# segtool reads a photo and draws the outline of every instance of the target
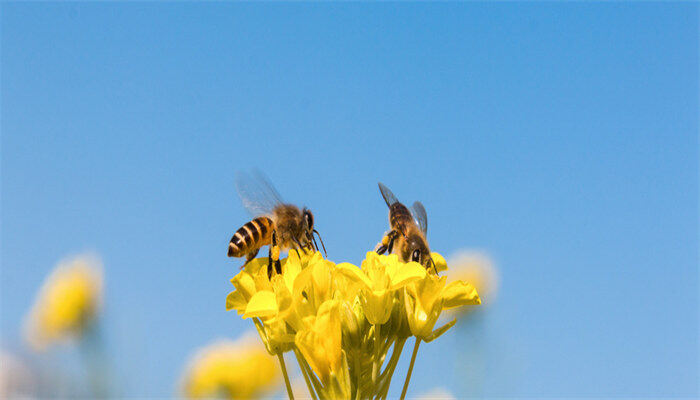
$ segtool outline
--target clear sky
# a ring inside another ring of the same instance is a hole
[[[252,325],[223,310],[239,262],[226,258],[227,241],[247,217],[233,186],[235,171],[257,166],[268,174],[286,200],[312,207],[331,260],[359,262],[387,228],[387,211],[375,184],[381,179],[407,204],[420,199],[429,211],[431,248],[448,256],[462,248],[478,248],[494,256],[502,275],[498,301],[471,323],[462,324],[439,340],[421,348],[411,388],[415,394],[439,385],[460,396],[690,396],[698,394],[698,69],[698,3],[607,3],[300,3],[2,3],[2,311],[2,347],[19,351],[21,320],[43,278],[60,258],[86,250],[100,253],[106,268],[105,332],[123,396],[170,396],[189,353],[213,339],[238,336]],[[59,366],[66,349],[44,356]]]

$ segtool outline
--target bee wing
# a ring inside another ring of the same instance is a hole
[[[428,223],[427,214],[425,209],[421,202],[417,201],[412,204],[411,212],[414,218],[417,222],[421,230],[425,234],[427,234]]]
[[[238,172],[236,175],[236,187],[244,207],[252,216],[269,215],[277,205],[282,204],[283,202],[278,192],[263,173],[255,169],[252,173]]]
[[[380,182],[378,184],[381,193],[386,203],[390,208],[392,204],[397,203],[399,202],[395,196],[391,191],[390,189]]]

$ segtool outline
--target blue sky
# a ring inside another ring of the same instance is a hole
[[[106,266],[105,332],[123,396],[169,396],[191,350],[216,338],[237,336],[251,326],[223,309],[238,264],[225,256],[226,242],[247,217],[233,186],[234,171],[257,166],[268,174],[286,200],[312,207],[331,260],[359,262],[387,228],[387,210],[375,186],[383,180],[405,203],[420,199],[429,211],[431,248],[448,256],[464,247],[490,252],[500,268],[502,281],[498,302],[476,318],[421,349],[411,388],[415,394],[439,384],[459,396],[692,396],[698,394],[698,5],[690,3],[340,3],[193,4],[185,3],[2,3],[2,34],[2,347],[18,350],[21,320],[43,278],[60,258],[86,250],[99,252]],[[44,357],[58,366],[71,350],[63,349]]]

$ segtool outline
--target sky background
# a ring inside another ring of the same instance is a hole
[[[171,397],[187,358],[195,348],[221,337],[237,337],[252,326],[223,307],[240,262],[226,257],[228,239],[248,218],[234,190],[234,171],[258,167],[267,173],[285,200],[312,207],[331,260],[359,263],[387,228],[387,209],[375,185],[381,179],[405,203],[421,200],[429,212],[431,249],[448,256],[466,247],[490,253],[502,273],[498,301],[420,351],[410,390],[416,394],[441,386],[458,396],[693,396],[698,394],[698,107],[698,3],[608,3],[322,3],[195,4],[191,3],[3,3],[1,10],[2,201],[1,346],[8,351],[24,352],[19,327],[42,281],[59,259],[85,251],[98,252],[106,267],[106,296],[103,326],[121,396]],[[68,369],[75,350],[67,346],[39,357],[42,363]],[[404,356],[390,394],[398,395],[409,356]]]

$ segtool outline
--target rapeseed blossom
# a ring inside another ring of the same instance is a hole
[[[446,276],[438,276],[415,262],[403,263],[394,255],[380,255],[369,251],[360,267],[347,263],[336,264],[323,258],[320,253],[312,251],[292,252],[281,262],[281,274],[267,275],[268,258],[259,258],[251,261],[231,281],[236,289],[227,296],[226,310],[234,310],[245,319],[252,319],[268,352],[278,357],[286,375],[283,354],[291,351],[295,355],[312,398],[386,398],[393,374],[405,343],[412,335],[416,338],[411,367],[420,341],[431,342],[454,325],[454,321],[435,329],[435,324],[443,310],[480,303],[476,289],[468,282],[456,281],[448,284]],[[441,255],[432,253],[438,273],[447,270],[447,264]]]

